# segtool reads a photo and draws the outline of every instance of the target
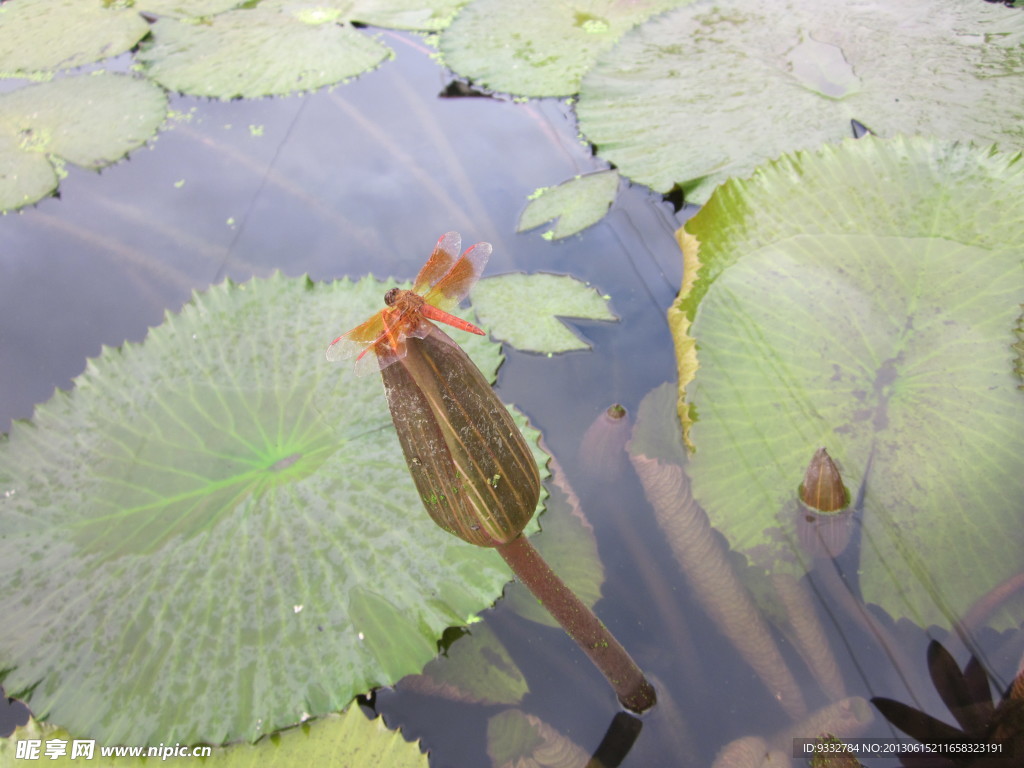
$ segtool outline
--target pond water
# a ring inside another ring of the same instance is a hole
[[[439,98],[448,78],[417,37],[387,34],[398,55],[372,74],[313,96],[222,103],[181,97],[171,99],[179,118],[148,147],[99,174],[71,167],[57,197],[0,220],[0,429],[26,417],[58,387],[65,390],[103,346],[138,340],[198,290],[227,278],[242,281],[276,271],[323,280],[368,274],[410,278],[439,234],[458,229],[468,243],[486,239],[495,247],[487,275],[519,270],[570,273],[609,295],[618,323],[571,322],[594,348],[549,358],[509,349],[496,386],[503,401],[516,403],[542,431],[593,525],[607,576],[597,612],[658,686],[660,705],[642,719],[643,726],[623,766],[706,766],[727,743],[742,737],[815,736],[792,728],[792,717],[710,620],[672,555],[638,481],[622,455],[619,475],[594,470],[583,447],[585,431],[610,404],[622,403],[632,415],[648,391],[675,378],[675,358],[664,314],[678,289],[683,268],[673,234],[681,218],[659,197],[641,188],[625,187],[606,219],[564,242],[547,242],[539,230],[515,235],[516,220],[533,190],[603,167],[578,140],[570,108],[557,100],[521,103],[488,98]],[[888,696],[952,722],[927,676],[925,650],[931,636],[942,641],[964,665],[964,645],[936,627],[926,632],[838,596],[850,589],[831,565],[822,565],[807,583],[813,612],[837,661],[846,696]],[[601,743],[618,711],[612,691],[563,632],[527,622],[501,602],[484,616],[523,672],[531,688],[521,706],[590,753]],[[444,701],[400,685],[377,692],[371,703],[387,722],[429,749],[434,766],[487,766],[487,723],[501,708]],[[973,640],[982,660],[1001,685],[1012,677],[1022,638],[984,631]],[[831,702],[784,637],[774,633],[811,713]],[[896,734],[870,707],[856,735],[887,738]],[[4,735],[24,716],[15,706],[2,715]],[[838,565],[852,582],[857,564],[847,555]],[[310,328],[327,341],[342,328]]]

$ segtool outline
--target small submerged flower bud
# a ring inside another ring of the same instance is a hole
[[[381,371],[390,410],[411,475],[429,515],[438,526],[472,544],[493,547],[515,539],[533,516],[540,495],[540,479],[535,460],[518,427],[481,372],[460,347],[436,326],[425,338],[406,338],[407,354]]]
[[[626,445],[630,432],[630,424],[626,410],[621,404],[613,404],[600,414],[585,432],[582,438],[579,451],[582,469],[591,479],[609,483],[619,480],[625,469],[627,460]]]

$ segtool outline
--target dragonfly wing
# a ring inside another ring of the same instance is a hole
[[[452,231],[446,233],[439,238],[431,255],[417,276],[412,291],[422,295],[441,280],[450,270],[459,257],[461,245],[461,235],[457,232]]]
[[[368,347],[357,359],[355,365],[356,375],[362,377],[378,371],[389,366],[405,357],[407,353],[407,346],[404,337],[390,342],[385,340],[372,347]]]
[[[424,296],[425,302],[444,310],[452,308],[468,295],[473,286],[482,274],[492,251],[491,244],[482,241],[468,248],[449,270]]]
[[[358,326],[336,338],[327,348],[326,356],[329,361],[337,361],[359,356],[378,340],[384,332],[383,311],[376,314],[368,320]]]

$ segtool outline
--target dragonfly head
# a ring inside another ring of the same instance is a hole
[[[402,289],[396,288],[392,288],[388,290],[384,297],[385,305],[392,306],[396,302]]]

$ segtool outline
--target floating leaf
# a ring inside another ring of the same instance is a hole
[[[582,132],[624,176],[664,193],[678,185],[690,202],[703,203],[723,179],[749,175],[757,164],[786,152],[848,137],[851,119],[857,119],[878,135],[925,134],[1003,144],[1007,149],[1024,144],[1020,105],[1024,103],[1024,14],[996,4],[950,0],[895,0],[882,4],[852,4],[844,0],[786,0],[780,3],[752,4],[743,0],[703,1],[655,18],[624,36],[619,45],[603,54],[582,82],[577,110]]]
[[[530,197],[530,201],[520,217],[516,231],[522,232],[536,227],[558,217],[557,225],[543,236],[558,239],[574,234],[601,220],[614,200],[618,186],[619,177],[617,172],[610,170],[576,177],[555,187],[539,189]]]
[[[0,71],[7,76],[24,76],[39,72],[73,68],[121,54],[135,46],[149,31],[149,26],[135,9],[115,7],[103,0],[9,0],[0,7]]]
[[[87,168],[100,168],[116,161],[154,135],[166,116],[167,102],[165,93],[150,82],[122,75],[104,74],[72,77],[24,87],[0,96],[0,206],[1,211],[33,203],[56,189],[59,180],[50,158],[60,158]]]
[[[435,31],[448,26],[455,14],[470,0],[433,0],[429,3],[422,0],[356,0],[350,14],[351,18],[366,24],[397,29]]]
[[[728,181],[681,233],[698,274],[670,313],[680,358],[694,358],[684,366],[682,414],[692,421],[687,435],[696,449],[688,464],[694,495],[733,546],[762,570],[800,574],[804,567],[792,527],[792,504],[810,452],[824,444],[843,467],[843,478],[854,497],[863,492],[860,581],[864,599],[925,626],[948,623],[964,613],[974,601],[1022,568],[1021,479],[1024,475],[1024,405],[1013,347],[1024,287],[1020,242],[1024,241],[1024,211],[1004,203],[1024,195],[1024,163],[1019,155],[918,139],[881,140],[869,137],[815,153],[791,155],[763,168],[749,181]],[[996,627],[1015,626],[1020,618],[1007,609],[992,620]]]
[[[459,74],[494,90],[529,96],[565,96],[578,92],[580,79],[600,53],[612,47],[625,31],[655,14],[680,4],[680,0],[642,0],[625,3],[606,0],[583,0],[573,3],[552,3],[541,0],[477,0],[466,7],[442,35],[439,43],[446,64]]]
[[[387,47],[345,23],[350,4],[342,0],[290,3],[285,0],[266,0],[258,5],[216,15],[200,25],[162,17],[152,26],[152,40],[138,53],[147,74],[166,88],[190,94],[224,99],[287,94],[313,90],[371,70],[391,54]]]
[[[239,5],[238,0],[135,0],[135,11],[143,11],[160,16],[168,16],[176,18],[186,18],[207,17],[227,11]]]
[[[107,744],[188,743],[247,739],[346,705],[355,694],[419,670],[436,652],[436,639],[448,625],[462,624],[497,598],[510,573],[496,553],[466,544],[438,529],[422,509],[393,430],[379,377],[363,377],[323,359],[328,340],[380,308],[386,285],[372,279],[326,285],[274,275],[271,279],[215,286],[151,332],[145,342],[103,352],[76,381],[76,387],[39,407],[31,422],[18,422],[0,445],[0,560],[6,565],[0,591],[0,667],[8,694],[22,696],[38,715]],[[500,362],[500,346],[474,335],[465,348],[490,378]]]
[[[381,717],[369,720],[356,705],[341,714],[330,714],[283,733],[273,739],[264,739],[256,744],[237,744],[224,747],[213,747],[210,755],[198,762],[212,768],[248,768],[254,765],[272,764],[284,768],[318,765],[385,765],[391,768],[428,768],[429,760],[416,743],[408,743],[398,731],[388,730]],[[27,724],[16,729],[9,738],[0,739],[0,766],[16,766],[26,761],[15,757],[18,741],[37,740],[41,742],[39,761],[45,760],[46,765],[78,766],[84,762],[95,768],[140,768],[153,765],[158,758],[161,765],[177,766],[197,762],[191,754],[165,757],[157,753],[150,757],[104,757],[95,746],[93,756],[86,760],[81,756],[70,758],[75,736],[62,728],[31,719]],[[52,759],[44,753],[48,743],[56,740],[66,741],[66,753]],[[184,745],[164,745],[169,751]]]
[[[590,348],[589,344],[579,338],[560,321],[559,317],[585,318],[594,320],[613,321],[619,319],[609,310],[607,299],[599,295],[596,290],[573,277],[540,273],[532,275],[510,274],[481,280],[473,290],[474,307],[482,325],[497,339],[507,342],[518,349],[548,354]]]

